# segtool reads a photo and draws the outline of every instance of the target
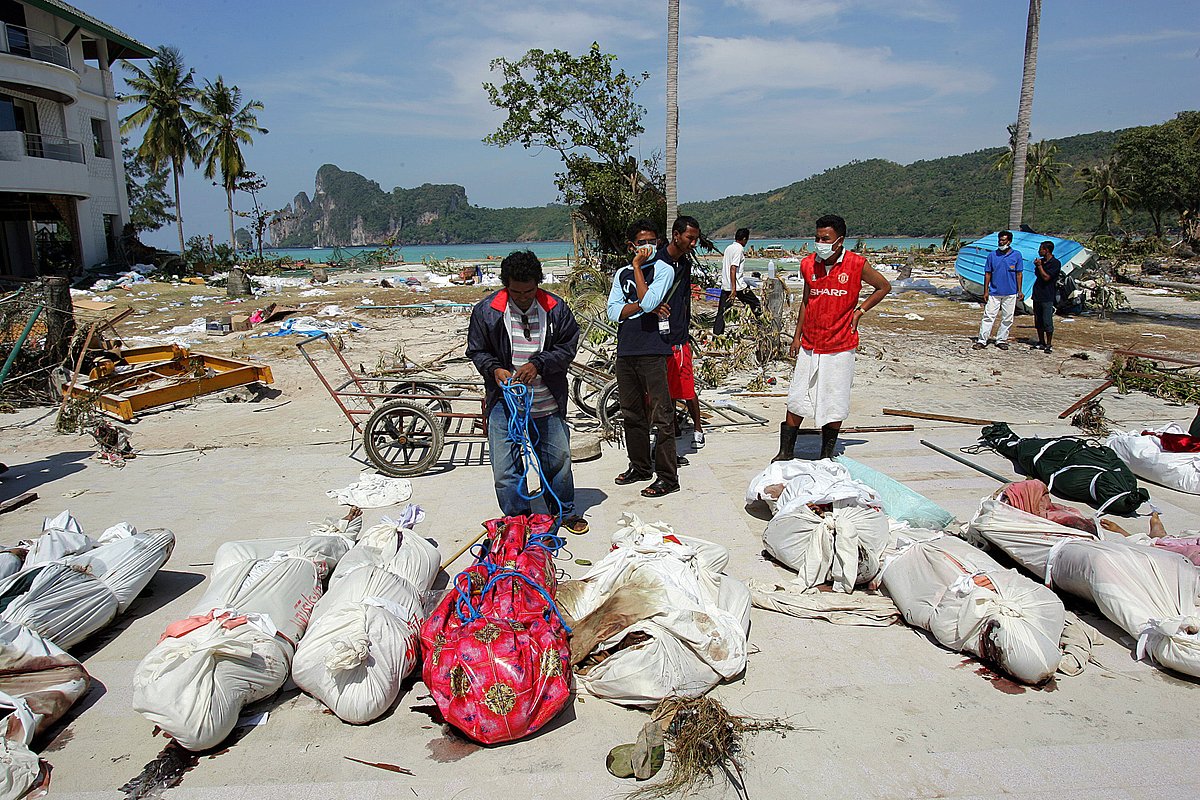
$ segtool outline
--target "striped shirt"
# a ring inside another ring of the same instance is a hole
[[[529,361],[531,357],[542,350],[542,332],[536,305],[530,307],[528,311],[521,311],[511,300],[508,307],[508,315],[511,321],[510,333],[514,371]],[[541,376],[539,375],[533,379],[530,387],[533,393],[533,404],[531,416],[536,418],[558,413],[558,402],[547,388]]]

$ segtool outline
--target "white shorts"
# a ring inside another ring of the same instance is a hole
[[[787,399],[787,410],[795,415],[810,419],[818,426],[843,421],[849,416],[850,394],[854,374],[855,350],[829,354],[818,354],[802,348],[797,356],[795,369]]]

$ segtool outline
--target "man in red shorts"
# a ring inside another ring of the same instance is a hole
[[[693,367],[693,356],[690,341],[686,340],[680,344],[672,344],[672,353],[667,362],[669,392],[672,399],[685,401],[693,423],[693,443],[696,449],[702,448],[705,442],[700,407],[696,390]],[[676,437],[684,435],[677,427],[675,433]],[[679,463],[686,465],[686,461],[681,455]],[[688,312],[690,326],[690,304]]]
[[[804,417],[812,417],[823,433],[820,458],[833,458],[842,421],[848,416],[855,355],[859,340],[858,326],[863,314],[879,303],[890,292],[891,284],[859,254],[845,249],[846,223],[839,215],[825,215],[816,220],[816,252],[801,260],[800,268],[805,284],[794,336],[789,352],[797,361],[788,394],[786,419],[780,426],[780,449],[773,462],[793,459],[796,438]],[[858,302],[863,282],[875,290],[865,301]]]

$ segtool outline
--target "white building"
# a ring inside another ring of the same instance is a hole
[[[129,216],[119,131],[118,105],[110,66],[119,59],[151,58],[155,51],[112,27],[59,0],[0,0],[0,274],[30,277],[46,272],[72,272],[117,257],[118,237]]]

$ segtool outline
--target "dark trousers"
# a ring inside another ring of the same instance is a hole
[[[716,319],[713,329],[714,334],[721,335],[725,329],[725,311],[731,304],[731,298],[734,293],[730,291],[722,291],[720,295]],[[737,297],[749,306],[756,318],[761,317],[760,302],[754,293],[748,289],[737,291]]]
[[[1035,327],[1038,331],[1052,334],[1054,330],[1054,325],[1055,305],[1053,301],[1035,301],[1033,303],[1033,311]]]
[[[645,473],[656,472],[659,479],[674,486],[678,484],[678,467],[673,430],[674,402],[670,396],[667,380],[667,356],[646,355],[642,356],[617,356],[615,365],[626,446],[631,467]],[[657,436],[652,465],[649,437],[652,428]]]

